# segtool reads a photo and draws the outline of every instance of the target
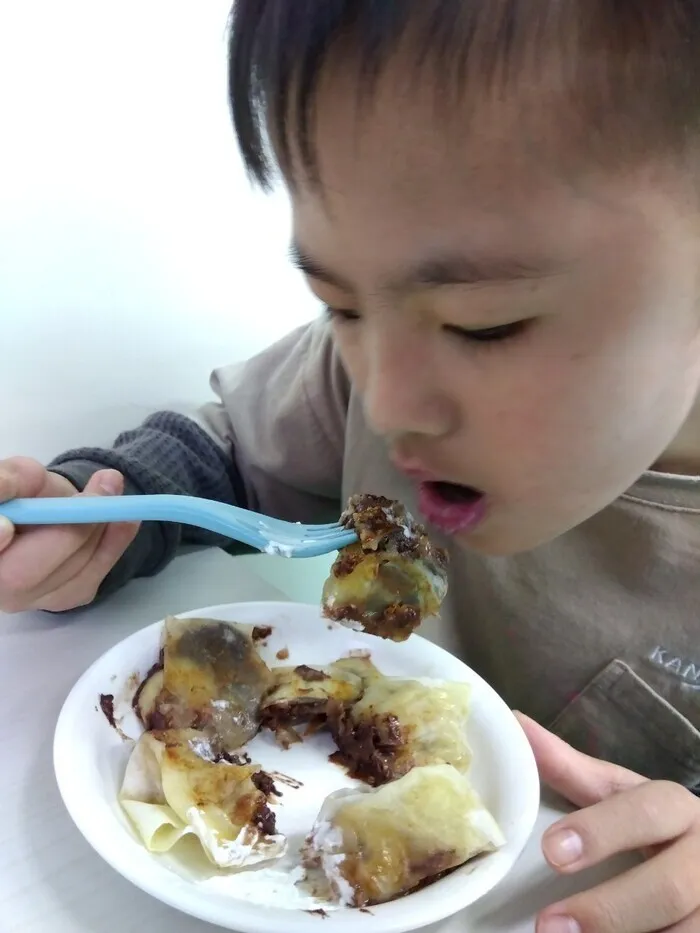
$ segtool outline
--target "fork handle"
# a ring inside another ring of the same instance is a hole
[[[152,495],[100,496],[76,496],[57,498],[16,499],[0,504],[0,514],[17,526],[83,524],[140,521],[175,522],[205,529],[229,540],[237,540],[260,551],[266,544],[257,530],[244,522],[236,523],[229,517],[221,514],[221,503],[206,499],[189,496],[156,494]],[[235,507],[226,507],[232,512]]]
[[[189,524],[198,524],[192,514],[192,503],[185,501],[192,497],[168,495],[131,495],[127,496],[75,496],[59,498],[44,498],[16,499],[0,504],[0,514],[17,526],[28,525],[80,524],[149,520],[179,522]],[[207,500],[200,500],[203,505]]]
[[[174,522],[202,528],[230,540],[236,540],[260,550],[265,544],[254,528],[234,524],[230,518],[222,516],[220,510],[221,504],[207,499],[188,496],[155,494],[151,495],[101,496],[76,496],[57,498],[16,499],[0,504],[0,514],[18,526],[41,525],[92,524],[132,521]]]
[[[0,504],[0,517],[5,517],[17,526],[83,524],[135,521],[173,522],[205,529],[228,540],[235,540],[267,553],[287,553],[285,549],[277,551],[266,534],[265,516],[255,512],[203,498],[181,495],[158,495],[99,496],[75,496],[60,498],[15,499]],[[353,532],[338,528],[338,534],[305,539],[301,535],[298,546],[291,547],[287,556],[310,557],[328,553],[357,539]]]

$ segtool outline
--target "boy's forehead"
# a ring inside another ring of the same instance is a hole
[[[599,164],[569,155],[566,138],[558,146],[556,115],[529,106],[526,93],[498,98],[486,96],[475,105],[454,103],[451,120],[446,108],[435,107],[435,89],[425,85],[411,93],[390,81],[378,86],[370,100],[362,101],[348,76],[339,75],[320,86],[315,113],[313,142],[319,175],[310,181],[299,168],[292,189],[296,238],[303,251],[332,268],[353,276],[398,274],[418,260],[449,256],[456,247],[459,256],[513,260],[538,267],[567,267],[597,253],[605,257],[611,230],[617,231],[616,249],[634,249],[655,209],[652,203],[663,173],[643,166],[616,176]],[[549,135],[535,130],[550,118]]]
[[[422,209],[443,199],[453,207],[457,189],[471,202],[480,201],[485,208],[499,209],[506,199],[514,211],[517,204],[555,193],[559,196],[576,185],[579,176],[601,170],[596,163],[584,160],[580,150],[571,145],[572,129],[558,97],[555,78],[548,88],[542,72],[535,86],[494,93],[484,84],[473,87],[469,94],[441,96],[441,85],[427,68],[419,82],[410,79],[398,58],[381,76],[366,95],[358,91],[358,76],[350,69],[327,69],[319,86],[314,109],[311,144],[316,162],[316,176],[309,177],[292,139],[293,164],[288,174],[292,187],[307,195],[325,195],[328,201],[346,198],[399,198]]]
[[[448,64],[442,69],[430,60],[417,69],[414,47],[408,44],[389,57],[369,80],[351,51],[344,55],[341,49],[320,71],[304,139],[292,104],[284,122],[291,163],[282,169],[292,187],[298,185],[310,192],[314,187],[355,198],[365,189],[374,197],[389,190],[424,206],[427,199],[452,198],[457,188],[498,211],[506,199],[514,210],[519,201],[530,206],[534,199],[549,195],[576,197],[616,175],[621,180],[646,173],[649,164],[668,165],[690,174],[686,153],[641,144],[641,138],[613,115],[615,109],[586,101],[587,88],[579,85],[592,75],[582,65],[567,69],[560,46],[539,58],[524,59],[512,73],[499,78],[483,72],[477,55],[459,81]],[[294,102],[298,88],[292,88],[288,100]]]
[[[519,247],[523,239],[533,239],[533,215],[555,225],[566,207],[577,195],[572,167],[535,138],[530,138],[513,101],[484,101],[477,113],[456,103],[452,116],[434,105],[434,88],[423,87],[419,93],[409,94],[386,83],[365,104],[342,79],[322,86],[317,99],[313,139],[319,177],[310,181],[301,169],[296,169],[293,196],[297,225],[304,227],[304,240],[323,241],[329,228],[362,237],[370,226],[375,239],[395,238],[397,250],[411,238],[411,230],[443,249],[452,240],[473,237]]]

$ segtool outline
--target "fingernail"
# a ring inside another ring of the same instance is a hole
[[[98,486],[100,492],[105,495],[118,495],[120,491],[120,478],[116,475],[112,473],[108,473],[101,477]]]
[[[0,542],[8,539],[14,535],[14,527],[10,520],[0,515]]]
[[[581,837],[571,830],[564,829],[555,831],[544,837],[543,842],[544,853],[548,860],[553,866],[560,867],[570,866],[581,858],[583,851],[583,843]]]
[[[581,927],[575,919],[569,916],[561,915],[553,915],[541,919],[537,924],[536,933],[581,933]]]

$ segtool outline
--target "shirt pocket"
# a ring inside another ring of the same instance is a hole
[[[615,659],[601,671],[563,710],[549,726],[550,730],[578,749],[590,755],[625,767],[654,780],[670,780],[696,791],[700,788],[700,731],[682,714],[660,695],[623,661]]]

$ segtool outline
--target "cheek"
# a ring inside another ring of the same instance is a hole
[[[515,487],[539,485],[545,480],[554,484],[558,472],[574,480],[574,475],[600,466],[614,448],[616,435],[627,418],[629,407],[635,405],[635,398],[620,390],[620,375],[614,354],[604,354],[560,344],[539,350],[533,339],[531,346],[490,354],[492,361],[485,360],[479,371],[472,370],[461,386],[462,397],[471,401],[465,404],[464,441],[481,449],[486,468],[503,476]]]
[[[487,431],[502,438],[504,444],[519,441],[525,445],[529,440],[542,439],[571,423],[572,417],[581,418],[581,411],[594,408],[596,404],[596,393],[591,391],[585,375],[585,361],[557,355],[539,354],[524,350],[516,354],[508,350],[501,355],[499,351],[487,354],[494,359],[484,361],[483,365],[463,368],[459,395],[465,400],[465,425],[468,431]]]
[[[696,386],[697,355],[678,337],[637,326],[628,333],[599,332],[595,340],[580,341],[575,348],[565,342],[542,353],[534,346],[517,358],[515,353],[483,372],[480,383],[464,387],[463,391],[471,393],[472,403],[465,440],[483,450],[486,469],[501,477],[500,485],[519,497],[551,501],[565,495],[572,505],[599,498],[602,506],[634,482],[667,447],[683,423]]]
[[[368,370],[368,355],[364,347],[362,338],[357,327],[333,325],[334,341],[340,355],[343,364],[355,389],[363,393],[367,382]]]

